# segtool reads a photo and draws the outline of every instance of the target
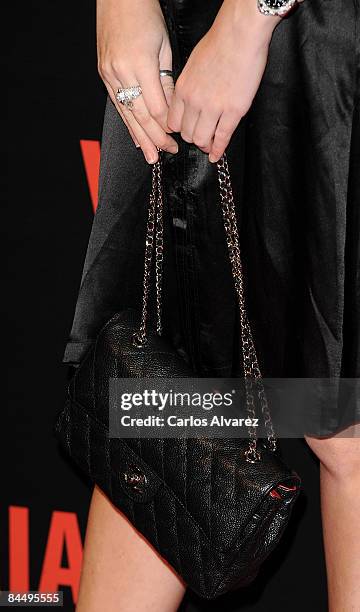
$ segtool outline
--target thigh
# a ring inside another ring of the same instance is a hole
[[[152,611],[161,612],[173,612],[178,609],[185,590],[182,581],[150,545],[135,529],[122,513],[116,509],[99,489],[95,486],[89,513],[79,594],[77,612],[96,612],[103,610],[114,612],[121,610],[128,612]]]

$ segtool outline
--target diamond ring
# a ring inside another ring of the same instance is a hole
[[[127,108],[132,109],[133,107],[133,100],[134,100],[141,95],[142,91],[141,87],[139,85],[135,85],[127,88],[118,88],[117,92],[116,92],[115,96],[118,102],[126,106]]]

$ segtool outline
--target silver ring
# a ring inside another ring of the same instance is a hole
[[[126,88],[118,88],[117,92],[116,92],[115,96],[118,102],[126,106],[127,108],[132,109],[133,107],[133,101],[141,95],[142,91],[140,85],[137,85]]]
[[[168,76],[172,78],[173,78],[173,71],[171,70],[162,70],[161,68],[159,72],[160,76],[161,77]]]

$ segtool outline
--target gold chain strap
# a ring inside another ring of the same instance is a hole
[[[221,206],[228,249],[232,273],[238,302],[240,317],[241,342],[245,383],[247,413],[251,419],[256,418],[254,391],[255,387],[266,429],[269,448],[274,451],[276,450],[276,439],[261,374],[251,330],[246,311],[243,276],[240,249],[240,244],[237,224],[236,213],[227,159],[225,153],[217,164]],[[255,426],[248,429],[250,440],[246,458],[250,461],[257,461],[260,457],[257,447],[257,435]]]
[[[144,345],[147,339],[147,330],[148,308],[152,259],[155,244],[155,271],[156,293],[156,330],[158,335],[162,335],[162,279],[163,257],[163,202],[161,154],[159,151],[159,161],[152,168],[152,183],[149,201],[147,225],[146,229],[145,252],[143,285],[142,306],[141,319],[139,329],[133,336],[133,342],[135,346],[140,347]]]
[[[240,253],[240,245],[234,201],[227,159],[225,153],[217,164],[221,206],[232,273],[239,307],[243,364],[244,370],[247,414],[252,419],[256,418],[255,392],[259,401],[267,435],[269,449],[275,452],[277,444],[268,404],[264,388],[251,330],[246,311],[242,267]],[[162,312],[162,280],[163,258],[163,197],[161,152],[159,152],[159,161],[152,167],[152,185],[150,193],[146,235],[141,322],[138,332],[133,335],[134,346],[141,347],[146,342],[147,336],[148,302],[149,296],[152,259],[155,245],[156,316],[156,329],[159,336],[162,332],[161,316]],[[249,435],[249,445],[246,453],[246,460],[250,462],[257,462],[261,457],[257,447],[257,432],[255,427],[250,427],[248,431]]]

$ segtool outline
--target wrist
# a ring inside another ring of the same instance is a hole
[[[237,29],[243,33],[245,28],[249,34],[249,35],[254,36],[261,42],[265,42],[270,40],[273,32],[276,27],[281,20],[280,16],[266,15],[262,14],[258,9],[257,0],[224,0],[223,7],[227,9],[231,14],[231,17],[234,28]]]

